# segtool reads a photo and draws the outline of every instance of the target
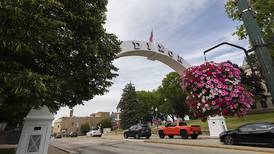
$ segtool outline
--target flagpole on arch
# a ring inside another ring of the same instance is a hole
[[[153,33],[153,29],[152,29],[149,39],[149,41],[150,43],[154,43]]]

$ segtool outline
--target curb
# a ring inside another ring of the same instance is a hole
[[[261,152],[274,153],[274,148],[273,150],[263,149],[258,149],[258,147],[253,147],[251,150],[250,147],[244,147],[230,146],[214,145],[210,145],[196,144],[180,143],[169,142],[165,142],[153,141],[145,140],[144,142],[148,143],[152,143],[169,144],[177,145],[192,146],[200,147],[213,148],[227,149],[236,150],[242,150],[256,152]]]
[[[219,137],[211,136],[198,136],[198,139],[219,139]]]
[[[145,140],[137,139],[123,139],[123,141],[137,142],[145,142]]]
[[[70,154],[80,154],[78,152],[71,150],[66,149],[60,146],[53,144],[49,144],[52,146],[60,150]]]

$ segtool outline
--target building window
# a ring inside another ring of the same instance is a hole
[[[72,122],[72,125],[74,125],[74,122]]]

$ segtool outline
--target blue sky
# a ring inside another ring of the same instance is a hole
[[[152,29],[153,29],[155,41],[163,44],[164,46],[178,54],[185,59],[192,65],[198,65],[204,62],[203,51],[219,43],[225,41],[239,45],[248,48],[248,40],[239,40],[232,34],[239,23],[228,18],[225,12],[224,5],[227,0],[174,0],[170,1],[164,0],[109,0],[106,25],[105,26],[107,32],[116,34],[121,41],[126,40],[139,40],[148,41]],[[102,96],[97,96],[83,105],[74,107],[74,114],[77,116],[87,116],[91,113],[102,111],[107,111],[109,112],[116,111],[116,107],[121,97],[122,90],[126,84],[130,82],[134,84],[137,90],[149,90],[156,89],[160,84],[165,75],[174,70],[157,61],[150,61],[143,57],[124,57],[114,60],[114,65],[119,68],[118,72],[119,76],[113,79],[113,85],[109,88],[109,92]],[[237,49],[228,46],[224,46],[207,54],[207,59],[213,61],[219,62],[228,60],[241,65],[244,57],[243,52]],[[60,109],[55,117],[68,116],[70,111],[65,107]]]

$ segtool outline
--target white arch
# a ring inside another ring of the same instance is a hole
[[[141,41],[123,41],[121,45],[121,52],[117,55],[118,57],[135,56],[141,56],[146,57],[150,60],[157,60],[167,65],[177,72],[178,74],[182,74],[184,70],[191,66],[190,65],[190,64],[177,54],[170,50],[169,50],[162,45],[158,43],[154,43]]]

